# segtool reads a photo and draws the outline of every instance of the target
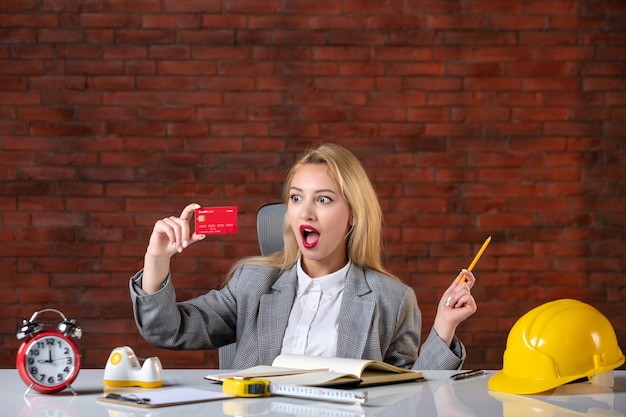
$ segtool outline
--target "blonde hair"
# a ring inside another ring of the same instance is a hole
[[[300,168],[307,164],[326,165],[330,176],[338,185],[340,191],[352,210],[353,220],[353,225],[347,237],[347,252],[352,263],[360,267],[365,267],[392,276],[382,265],[382,230],[383,220],[382,211],[375,191],[360,161],[348,150],[338,145],[330,143],[326,143],[313,148],[306,153],[292,166],[287,175],[283,189],[283,200],[285,204],[289,204],[289,192],[294,175]],[[291,268],[299,258],[300,254],[296,238],[290,226],[286,215],[283,225],[284,250],[268,256],[255,256],[242,259],[233,265],[228,276],[230,277],[238,267],[248,264],[278,268],[282,270]]]

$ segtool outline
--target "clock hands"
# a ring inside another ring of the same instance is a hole
[[[52,348],[49,348],[49,358],[45,360],[43,359],[41,359],[37,360],[37,363],[52,363],[55,361],[63,360],[67,360],[67,357],[57,358],[53,358],[52,352]]]
[[[37,360],[37,363],[52,363],[53,361],[52,354],[52,350],[50,347],[48,351],[49,355],[49,359],[45,360],[41,359]]]
[[[55,361],[65,360],[69,359],[67,357],[63,357],[63,358],[52,359],[48,360],[37,360],[37,363],[51,363]]]

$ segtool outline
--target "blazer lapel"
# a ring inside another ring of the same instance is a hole
[[[375,306],[374,301],[366,299],[364,295],[371,293],[371,289],[367,283],[363,269],[356,267],[353,265],[350,270],[343,296],[340,316],[338,326],[337,357],[354,358],[361,358],[364,351],[370,328]]]
[[[273,292],[262,296],[260,300],[258,329],[259,351],[260,363],[270,365],[275,357],[280,354],[283,339],[294,299],[297,279],[295,267],[287,271],[283,272],[279,278],[272,287]]]

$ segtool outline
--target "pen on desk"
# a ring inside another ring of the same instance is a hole
[[[118,401],[130,402],[138,404],[145,404],[150,402],[150,398],[140,398],[133,394],[130,394],[126,396],[118,394],[112,393],[108,393],[105,398]]]
[[[483,375],[486,371],[483,369],[476,369],[478,370],[473,370],[453,375],[450,378],[454,380],[459,380],[469,378],[475,376]]]

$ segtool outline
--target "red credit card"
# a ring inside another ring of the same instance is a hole
[[[238,227],[237,206],[225,206],[223,207],[204,207],[195,210],[195,233],[207,235],[216,234],[232,234],[238,232]]]

